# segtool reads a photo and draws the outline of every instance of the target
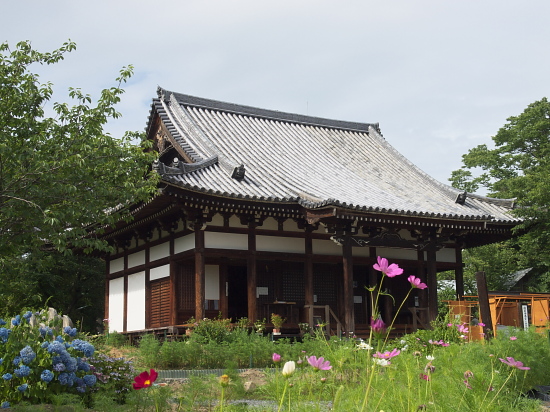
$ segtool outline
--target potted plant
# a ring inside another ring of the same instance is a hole
[[[278,314],[272,313],[271,316],[271,322],[273,325],[273,335],[277,335],[281,334],[281,328],[286,319],[282,317]]]
[[[265,325],[266,321],[265,318],[261,320],[256,320],[254,323],[254,327],[256,334],[261,335],[263,335],[263,333],[265,329]]]

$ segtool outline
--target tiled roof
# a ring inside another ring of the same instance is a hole
[[[468,193],[463,203],[455,201],[462,192],[435,180],[423,172],[394,149],[382,136],[377,124],[366,124],[331,120],[279,112],[226,103],[175,93],[159,88],[158,98],[153,101],[152,116],[158,114],[171,135],[173,142],[181,147],[187,156],[197,163],[195,168],[156,166],[164,181],[193,191],[209,193],[218,196],[262,201],[296,203],[311,209],[330,205],[357,211],[463,220],[483,220],[497,222],[516,222],[516,218],[509,213],[513,206],[513,200],[494,199]],[[244,179],[235,178],[234,170],[244,164]]]

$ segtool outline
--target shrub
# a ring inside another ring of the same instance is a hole
[[[28,311],[20,315],[15,316],[11,321],[11,328],[6,328],[6,322],[0,318],[0,377],[2,381],[0,385],[0,404],[6,406],[24,401],[32,404],[52,402],[54,396],[63,393],[72,393],[83,396],[96,384],[96,378],[90,370],[90,366],[84,358],[93,356],[95,349],[90,343],[77,338],[77,329],[68,327],[62,328],[53,321],[48,321],[45,313],[35,313]],[[40,322],[40,326],[32,326]]]
[[[97,379],[97,383],[91,392],[102,394],[108,397],[117,403],[122,404],[126,402],[127,395],[130,391],[135,374],[135,372],[131,362],[121,358],[115,358],[102,354],[98,354],[97,356],[87,359],[90,365],[90,369]]]

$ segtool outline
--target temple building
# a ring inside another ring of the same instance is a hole
[[[508,239],[518,221],[510,212],[514,206],[514,200],[495,199],[464,192],[434,180],[396,151],[383,137],[378,124],[346,122],[261,109],[184,95],[159,88],[145,129],[159,157],[152,167],[161,177],[158,192],[149,202],[132,207],[133,220],[108,229],[103,235],[116,250],[107,257],[106,314],[112,331],[131,332],[185,325],[191,319],[222,317],[231,319],[268,320],[273,312],[284,316],[288,327],[320,320],[332,331],[350,334],[368,330],[373,309],[368,288],[378,284],[381,274],[372,268],[379,255],[404,268],[404,274],[384,281],[384,288],[400,303],[411,287],[406,277],[414,274],[429,286],[424,290],[414,289],[395,322],[403,328],[424,327],[437,316],[436,273],[442,271],[454,270],[459,300],[463,292],[461,249]],[[398,310],[391,298],[383,298],[378,309],[388,323]]]

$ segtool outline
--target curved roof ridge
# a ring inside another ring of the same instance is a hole
[[[179,103],[205,109],[216,110],[254,117],[260,117],[268,119],[308,125],[359,131],[368,132],[370,127],[378,129],[379,123],[365,123],[330,119],[312,116],[291,113],[274,110],[257,108],[252,106],[242,105],[188,95],[175,92],[164,89],[159,86],[157,92],[159,96],[163,94],[165,95],[172,94]]]

